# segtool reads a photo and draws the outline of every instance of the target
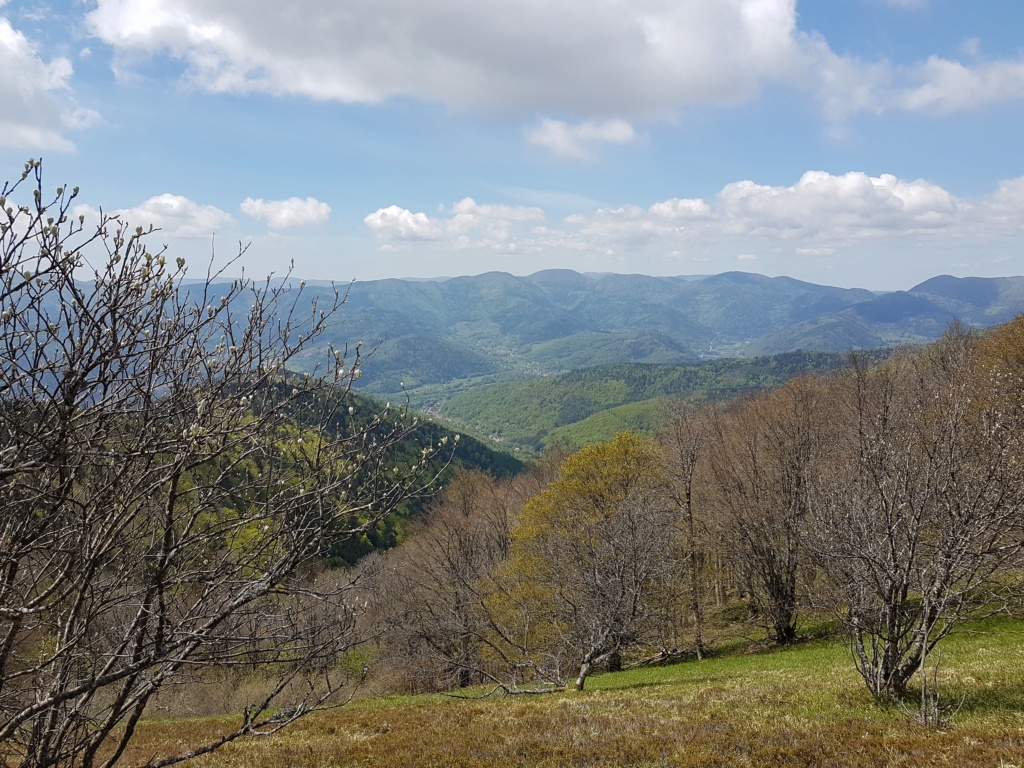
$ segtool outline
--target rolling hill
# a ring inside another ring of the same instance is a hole
[[[460,381],[459,391],[472,388],[496,376],[527,379],[598,365],[637,363],[680,365],[724,357],[745,357],[798,350],[841,351],[932,341],[955,319],[979,328],[1003,322],[1024,310],[1024,277],[988,278],[933,277],[906,291],[879,294],[865,289],[824,286],[789,278],[734,272],[698,278],[611,274],[591,275],[565,270],[545,270],[522,278],[499,272],[433,281],[387,279],[352,284],[342,321],[327,340],[337,345],[361,339],[369,346],[381,345],[361,384],[367,392],[392,396],[404,385],[416,401],[429,402],[428,390]],[[306,291],[323,292],[328,288],[311,284]]]

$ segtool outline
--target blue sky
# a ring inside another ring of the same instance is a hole
[[[81,186],[82,214],[102,211],[161,228],[153,238],[200,267],[214,248],[220,259],[249,244],[241,263],[250,274],[282,273],[292,259],[300,277],[340,280],[471,274],[497,269],[523,275],[544,268],[664,274],[706,274],[735,269],[873,289],[905,289],[934,274],[997,276],[1024,273],[1024,4],[1016,0],[801,0],[294,0],[0,0],[0,179],[16,176],[26,158],[43,156],[47,182]]]

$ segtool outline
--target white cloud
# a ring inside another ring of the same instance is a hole
[[[0,146],[27,149],[51,149],[59,151],[74,151],[74,146],[64,133],[90,126],[100,120],[97,112],[76,106],[70,92],[70,81],[73,71],[70,61],[63,57],[56,57],[47,62],[41,59],[23,34],[14,28],[6,17],[0,17]]]
[[[185,197],[168,193],[164,193],[150,198],[139,205],[131,208],[115,210],[110,215],[118,216],[122,221],[132,227],[141,226],[145,229],[151,225],[160,231],[163,236],[175,238],[207,238],[233,223],[232,216],[212,205],[201,205]],[[82,215],[92,221],[99,221],[99,212],[87,205],[76,206],[74,212],[75,216]]]
[[[600,121],[586,121],[573,126],[563,121],[544,118],[538,126],[528,129],[524,133],[529,143],[545,147],[557,156],[584,160],[591,159],[595,147],[601,144],[616,144],[623,145],[633,143],[636,137],[633,127],[626,121],[619,119]]]
[[[693,105],[729,105],[751,100],[766,86],[781,84],[815,94],[827,120],[840,124],[857,113],[878,114],[896,110],[939,114],[978,109],[1000,101],[1024,98],[1024,57],[975,62],[976,44],[965,47],[968,64],[935,56],[907,65],[836,54],[821,35],[798,28],[797,0],[641,0],[595,3],[591,0],[475,0],[347,0],[343,4],[303,0],[98,0],[86,20],[93,34],[115,48],[115,67],[122,77],[139,58],[168,55],[184,63],[192,85],[214,92],[296,95],[313,99],[368,104],[402,96],[443,104],[455,110],[546,117],[523,131],[527,140],[566,158],[587,159],[602,145],[635,143],[635,126],[639,121],[661,120]],[[924,7],[924,0],[888,0],[889,5],[910,8]]]
[[[590,253],[627,253],[696,254],[731,247],[744,258],[760,251],[826,259],[841,256],[845,250],[867,243],[882,246],[912,241],[946,246],[953,240],[969,242],[1024,234],[1024,177],[1003,181],[993,194],[977,199],[959,198],[940,186],[925,180],[902,180],[888,173],[875,177],[858,171],[837,175],[810,170],[791,186],[763,185],[747,180],[727,184],[713,200],[671,198],[646,207],[628,205],[572,214],[555,227],[547,225],[541,208],[481,205],[468,197],[435,217],[394,206],[371,213],[364,221],[383,243],[431,239],[439,249],[486,250],[510,253],[555,253],[560,251]]]
[[[791,187],[760,186],[749,180],[728,184],[720,193],[722,211],[730,231],[785,240],[824,236],[833,239],[849,240],[869,238],[883,234],[910,234],[938,229],[952,222],[957,206],[952,196],[942,188],[921,180],[906,183],[887,173],[877,178],[857,171],[838,176],[818,171],[808,171]]]
[[[1002,181],[994,194],[978,203],[973,209],[978,234],[1017,234],[1024,233],[1024,176]]]
[[[392,238],[402,240],[436,240],[441,238],[441,227],[422,212],[416,213],[392,204],[386,208],[381,208],[365,217],[364,222],[374,233],[383,238]]]
[[[656,203],[650,206],[650,212],[658,216],[671,219],[702,218],[709,216],[711,212],[710,206],[703,199],[687,199],[673,198],[665,201]]]
[[[415,213],[395,205],[380,209],[366,216],[363,221],[381,240],[444,240],[453,247],[461,249],[479,248],[500,252],[508,252],[518,250],[522,241],[522,233],[543,224],[545,216],[541,208],[487,204],[478,204],[473,198],[467,197],[454,204],[449,211],[442,209],[440,217],[432,218],[423,212]]]
[[[934,112],[942,114],[973,110],[999,102],[1020,99],[1024,94],[1024,58],[988,62],[969,67],[959,62],[932,56],[925,63],[909,72],[910,80],[920,81],[918,85],[902,90],[897,103],[905,110]]]
[[[735,104],[755,94],[763,82],[784,77],[796,59],[796,0],[677,0],[673,2],[594,3],[588,0],[506,2],[449,0],[349,0],[342,6],[317,0],[99,0],[87,20],[92,32],[124,55],[168,53],[189,65],[189,78],[200,87],[219,92],[259,92],[301,95],[320,100],[371,103],[402,95],[443,103],[457,109],[557,113],[584,118],[661,115],[691,103]]]
[[[996,103],[1024,99],[1024,57],[975,62],[970,64],[933,55],[914,65],[897,67],[886,61],[870,62],[851,57],[838,56],[830,50],[824,40],[817,39],[805,48],[805,68],[816,73],[818,96],[826,119],[839,123],[858,113],[879,114],[894,111],[915,112],[940,115],[979,110]],[[977,45],[967,41],[965,56],[976,58]]]
[[[323,226],[329,221],[331,212],[330,206],[312,197],[304,198],[292,197],[285,200],[266,201],[261,198],[255,199],[249,197],[242,202],[240,207],[242,212],[249,216],[264,220],[270,229],[277,230],[298,227],[308,227]]]

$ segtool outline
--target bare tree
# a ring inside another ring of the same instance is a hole
[[[273,732],[315,708],[339,700],[341,655],[356,642],[353,580],[318,574],[318,557],[332,541],[366,531],[404,499],[425,489],[424,471],[434,447],[414,466],[398,465],[391,449],[411,428],[377,414],[355,414],[346,393],[359,372],[360,351],[328,350],[322,367],[306,376],[291,376],[285,366],[324,332],[344,298],[336,294],[329,306],[312,305],[286,280],[221,282],[216,271],[186,285],[184,261],[147,249],[148,232],[103,214],[94,230],[69,215],[78,190],[44,191],[40,163],[31,160],[20,179],[0,192],[0,690],[0,742],[23,766],[110,766],[120,760],[149,704],[160,691],[218,668],[259,669],[268,687],[220,737],[180,754],[155,756],[146,765],[163,766],[209,751],[241,735]]]
[[[382,651],[392,664],[401,664],[412,681],[429,690],[460,688],[482,681],[481,640],[487,629],[487,619],[482,607],[482,584],[507,557],[513,515],[519,510],[510,488],[513,481],[500,481],[478,472],[457,474],[407,542],[387,556],[395,569],[382,602],[389,630],[382,640]]]
[[[689,608],[693,623],[695,654],[701,660],[705,654],[703,594],[702,578],[707,555],[701,543],[707,522],[701,512],[701,490],[698,470],[707,459],[708,443],[708,426],[700,413],[691,406],[682,406],[682,410],[677,411],[661,437],[666,459],[669,494],[680,515],[682,554],[679,560],[685,571],[685,580],[688,588]]]
[[[476,683],[490,683],[510,693],[516,692],[516,681],[509,679],[507,662],[495,658],[503,650],[494,643],[495,618],[486,601],[493,590],[493,576],[510,555],[511,532],[526,501],[541,492],[557,473],[558,460],[549,455],[525,472],[511,478],[497,479],[480,472],[461,472],[455,475],[405,543],[385,556],[389,575],[376,596],[384,629],[378,645],[382,664],[403,673],[405,683],[418,690],[450,690]]]
[[[771,393],[755,397],[716,411],[715,428],[709,458],[713,488],[719,510],[720,535],[732,552],[732,558],[765,623],[770,639],[777,643],[789,642],[796,638],[798,609],[798,576],[805,562],[804,534],[810,493],[823,445],[821,425],[824,416],[815,379],[798,379]]]
[[[904,697],[911,676],[924,666],[926,656],[965,617],[1004,604],[998,592],[1006,585],[991,578],[1020,554],[1019,522],[1024,496],[1020,464],[1021,409],[999,397],[986,397],[977,375],[974,339],[958,328],[926,351],[899,357],[874,370],[858,363],[842,383],[832,417],[842,425],[839,456],[832,466],[830,481],[819,486],[815,505],[818,563],[830,577],[833,605],[838,608],[849,633],[854,661],[868,688],[879,700]]]

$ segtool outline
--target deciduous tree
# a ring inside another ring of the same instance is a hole
[[[337,661],[357,641],[352,579],[318,573],[318,557],[333,540],[366,531],[404,499],[424,489],[423,465],[398,466],[389,451],[410,429],[371,414],[356,427],[345,394],[358,373],[360,354],[331,349],[313,375],[291,376],[285,366],[324,332],[341,302],[312,306],[289,281],[222,280],[216,271],[187,284],[185,262],[149,248],[148,231],[106,214],[93,227],[70,217],[78,189],[45,190],[38,161],[0,192],[0,687],[0,741],[10,758],[29,766],[111,766],[123,755],[150,703],[167,687],[202,679],[208,668],[260,670],[267,688],[219,737],[182,753],[154,756],[148,765],[166,765],[206,752],[241,735],[272,732],[315,708],[336,700],[345,677]]]
[[[722,543],[731,551],[732,559],[756,605],[771,638],[775,643],[786,643],[796,638],[798,610],[798,577],[805,560],[804,536],[810,495],[825,440],[821,427],[825,415],[815,379],[797,379],[772,393],[749,399],[716,411],[714,437],[709,458],[713,488],[719,510],[718,522]]]
[[[515,607],[505,611],[504,639],[521,653],[522,663],[548,669],[548,679],[558,679],[571,664],[577,669],[575,688],[582,689],[594,665],[618,659],[624,651],[641,641],[649,630],[650,604],[670,570],[674,548],[675,512],[666,496],[660,453],[655,441],[624,432],[608,443],[586,447],[563,461],[558,479],[528,502],[512,535],[511,557],[505,570],[499,577],[499,591],[492,601]]]
[[[694,629],[694,647],[697,658],[702,659],[705,653],[704,640],[703,573],[707,554],[705,542],[710,505],[706,488],[702,488],[702,481],[707,484],[707,478],[700,475],[699,470],[706,469],[709,439],[709,420],[692,406],[676,411],[661,437],[661,442],[664,448],[669,495],[677,508],[681,558],[678,558],[688,592],[688,603]]]
[[[986,398],[979,382],[975,339],[961,329],[954,329],[939,342],[921,353],[905,354],[876,369],[858,365],[844,378],[830,415],[840,425],[837,460],[832,464],[829,481],[818,485],[815,503],[818,562],[829,577],[834,602],[849,632],[855,665],[873,694],[881,699],[902,697],[913,674],[923,667],[927,655],[965,617],[1001,607],[1004,581],[992,578],[1015,560],[1020,550],[1019,524],[1024,495],[1017,442],[1021,424],[1021,409],[997,395]]]

